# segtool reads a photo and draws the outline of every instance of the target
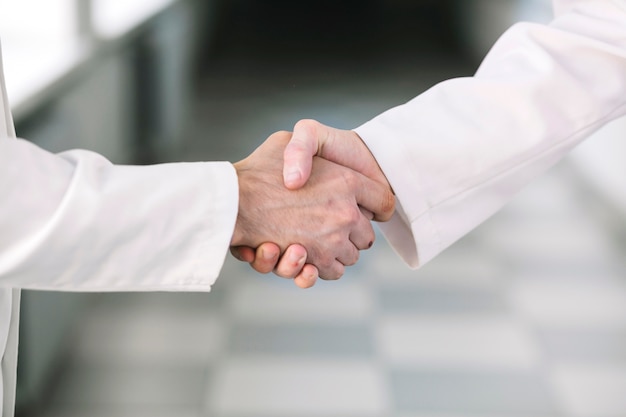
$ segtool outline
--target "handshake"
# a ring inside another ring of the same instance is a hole
[[[250,263],[255,270],[262,273],[273,271],[278,276],[292,278],[300,288],[313,287],[318,276],[323,279],[339,279],[347,266],[355,264],[359,259],[359,251],[371,248],[376,237],[370,221],[388,221],[395,210],[395,196],[385,176],[367,147],[355,132],[330,128],[312,120],[302,120],[295,125],[294,132],[278,132],[272,135],[248,157],[234,164],[239,180],[239,209],[231,244],[231,253],[239,260]]]

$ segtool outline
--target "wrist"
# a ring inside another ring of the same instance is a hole
[[[244,167],[243,161],[240,161],[233,164],[236,172],[238,185],[238,208],[237,213],[236,220],[230,244],[232,246],[242,246],[243,239],[245,234],[242,227],[242,206],[244,205],[245,195],[244,197],[245,180],[242,174],[244,170],[243,165]]]

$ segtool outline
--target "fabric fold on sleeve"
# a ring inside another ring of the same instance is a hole
[[[381,229],[394,248],[411,267],[422,266],[496,212],[529,182],[554,165],[574,147],[604,125],[626,114],[626,11],[622,0],[574,1],[549,25],[518,23],[505,32],[485,58],[474,76],[447,80],[433,87],[406,104],[393,108],[355,129],[370,149],[390,182],[404,215],[399,215]],[[413,238],[413,246],[406,243],[410,234]]]
[[[88,151],[74,150],[54,155],[25,140],[0,140],[0,162],[4,173],[0,180],[0,192],[8,203],[0,207],[0,283],[6,287],[71,291],[194,290],[209,290],[218,275],[229,247],[238,209],[238,184],[234,167],[228,162],[175,163],[140,166],[114,165],[100,155]]]

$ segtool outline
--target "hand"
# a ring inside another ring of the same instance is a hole
[[[296,189],[305,184],[310,175],[313,156],[318,155],[337,163],[347,166],[391,188],[386,178],[369,150],[357,134],[352,131],[335,129],[312,120],[302,120],[296,124],[291,140],[285,149],[284,158],[284,169],[283,173],[285,184],[289,189]],[[294,251],[295,255],[279,257],[277,248],[269,243],[265,243],[257,248],[256,252],[251,248],[240,248],[236,256],[244,262],[249,262],[256,271],[267,273],[273,269],[277,275],[295,279],[296,284],[301,287],[307,288],[315,283],[315,279],[311,277],[315,271],[312,265],[299,262],[293,262],[305,249],[300,246],[294,245],[289,247],[287,252]],[[382,211],[374,213],[374,219],[381,221],[387,221],[394,212],[394,199],[388,203],[381,205]],[[259,254],[265,254],[268,258],[260,258]]]
[[[380,204],[394,200],[389,188],[354,171],[321,158],[314,158],[310,177],[305,187],[289,192],[282,183],[283,151],[292,135],[283,131],[273,135],[249,157],[235,164],[238,173],[240,193],[239,212],[231,245],[255,248],[268,241],[274,242],[283,250],[293,243],[299,243],[306,248],[308,263],[317,266],[322,279],[335,279],[343,275],[345,266],[354,264],[358,260],[359,250],[369,248],[373,243],[375,236],[367,215],[381,211]]]
[[[290,189],[297,189],[301,187],[308,181],[311,171],[313,157],[317,156],[352,169],[387,187],[391,192],[389,201],[381,202],[378,210],[373,212],[375,221],[388,221],[394,213],[395,203],[390,185],[376,160],[360,137],[353,131],[336,129],[322,124],[313,120],[301,120],[295,125],[292,137],[284,152],[284,165],[283,174],[285,186]]]
[[[298,244],[293,244],[288,247],[282,255],[279,246],[273,243],[268,242],[262,244],[255,250],[252,248],[244,246],[232,247],[230,249],[232,255],[240,261],[249,263],[253,269],[261,273],[268,273],[273,271],[277,275],[286,278],[293,278],[296,285],[303,289],[312,287],[316,282],[319,275],[318,269],[313,265],[309,264],[305,264],[307,253],[305,248]]]

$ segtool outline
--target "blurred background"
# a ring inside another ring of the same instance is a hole
[[[502,211],[419,271],[409,271],[380,235],[372,250],[338,282],[320,282],[311,290],[298,290],[290,281],[258,274],[229,258],[210,294],[162,293],[86,294],[25,291],[23,295],[17,409],[19,417],[125,416],[306,417],[507,417],[626,416],[626,298],[624,254],[626,122],[618,120],[591,138],[546,175],[529,186]],[[6,77],[18,134],[53,152],[79,147],[97,151],[118,164],[242,159],[274,131],[292,128],[297,119],[312,118],[339,128],[354,128],[387,108],[405,102],[442,79],[472,75],[489,47],[508,26],[520,20],[548,22],[552,11],[548,0],[123,0],[22,0],[2,3],[0,21]]]

